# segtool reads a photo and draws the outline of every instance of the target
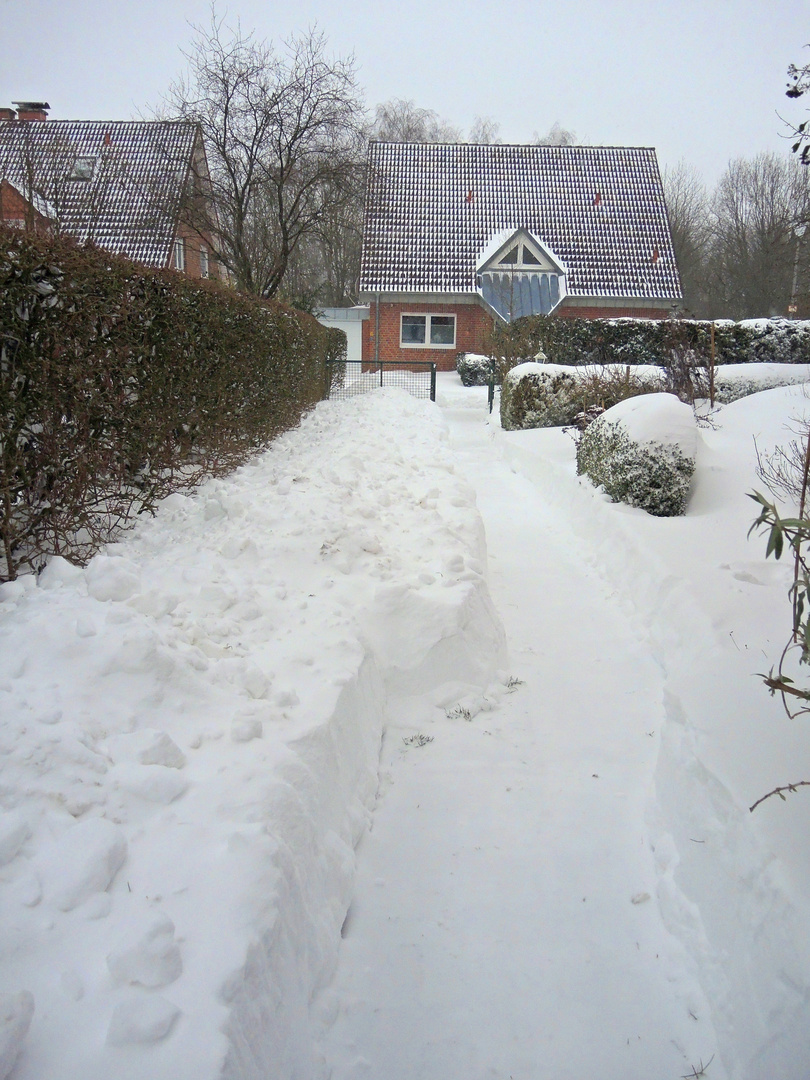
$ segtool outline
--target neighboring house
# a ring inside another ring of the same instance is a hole
[[[368,178],[360,284],[361,300],[370,304],[369,320],[364,323],[364,361],[437,361],[440,369],[452,369],[458,351],[483,352],[495,319],[507,321],[531,313],[590,318],[626,316],[664,318],[680,305],[682,294],[655,150],[649,148],[567,147],[505,145],[372,143],[369,149]]]
[[[358,362],[362,360],[362,344],[363,334],[362,329],[369,316],[368,306],[355,306],[347,308],[328,307],[316,312],[316,317],[322,325],[339,329],[345,333],[347,338],[347,361]]]
[[[193,222],[212,219],[199,213],[209,184],[205,153],[199,128],[193,122],[159,121],[112,122],[47,120],[48,103],[16,102],[17,110],[0,108],[0,220],[19,227],[69,235],[151,267],[172,267],[196,278],[222,277],[213,256],[214,244],[211,232],[193,227]]]

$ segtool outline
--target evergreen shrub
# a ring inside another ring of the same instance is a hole
[[[505,374],[501,394],[501,425],[506,430],[560,426],[574,423],[578,415],[596,406],[606,409],[629,397],[662,390],[663,376],[657,369],[642,370],[613,365],[566,368],[559,365],[527,363],[514,368]]]
[[[488,385],[495,377],[495,371],[492,359],[488,356],[468,352],[458,354],[456,358],[456,367],[461,381],[464,386]]]
[[[659,320],[626,318],[590,320],[555,316],[529,316],[508,325],[498,324],[492,334],[493,358],[504,370],[533,357],[541,350],[554,364],[571,365],[616,363],[624,365],[664,364],[676,342],[693,350],[699,362],[705,366],[711,359],[711,322],[680,319]],[[748,320],[737,323],[726,320],[715,321],[715,361],[717,365],[755,362],[810,363],[810,321],[779,319]]]
[[[40,568],[49,554],[57,553],[81,563],[137,513],[154,510],[157,500],[172,490],[239,464],[279,433],[294,426],[325,393],[327,359],[345,357],[345,335],[283,305],[238,294],[217,283],[191,280],[174,271],[149,269],[65,238],[42,237],[0,226],[0,578],[14,578],[22,567]]]
[[[655,516],[681,516],[685,510],[695,463],[678,445],[634,441],[621,423],[610,420],[607,413],[592,422],[580,436],[577,447],[576,464],[578,474],[587,476],[596,485],[602,487],[612,500],[642,509]]]

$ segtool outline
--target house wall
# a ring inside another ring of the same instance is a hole
[[[36,232],[46,232],[50,227],[49,220],[31,206],[18,190],[6,180],[1,180],[0,185],[0,220],[16,227],[33,227]]]
[[[493,326],[493,316],[481,305],[475,301],[460,302],[457,296],[449,302],[423,302],[419,295],[408,301],[381,301],[379,323],[379,360],[404,364],[415,361],[431,361],[436,363],[439,371],[455,370],[456,355],[460,352],[488,353],[488,338]],[[456,314],[456,346],[450,349],[432,348],[401,348],[400,343],[400,316],[404,314]],[[620,301],[589,302],[586,297],[574,301],[564,300],[554,313],[558,317],[591,319],[629,317],[635,318],[664,319],[671,315],[671,308],[649,306],[650,301],[630,302],[623,306]],[[376,302],[371,300],[368,320],[363,323],[362,359],[365,363],[375,360]]]
[[[482,353],[487,351],[488,338],[493,326],[493,317],[476,302],[425,303],[419,298],[411,301],[381,301],[379,317],[379,361],[407,364],[428,361],[437,363],[438,370],[446,371],[455,370],[456,353],[464,351]],[[456,345],[450,348],[401,348],[400,343],[401,314],[456,315]],[[368,320],[363,322],[363,361],[370,362],[376,358],[375,337],[377,323],[376,302],[371,302]]]
[[[214,245],[208,235],[181,221],[175,236],[184,240],[185,250],[185,273],[188,277],[197,279],[201,278],[200,251],[201,244],[204,244],[208,251],[209,259],[209,279],[218,280],[222,279],[221,271],[213,256]],[[172,247],[168,265],[174,268],[174,248]]]

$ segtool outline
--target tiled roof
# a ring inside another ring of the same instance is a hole
[[[194,123],[169,121],[109,122],[47,121],[0,121],[0,178],[4,178],[31,201],[44,200],[58,221],[60,230],[81,240],[92,239],[97,245],[149,265],[167,266],[197,136]],[[82,171],[89,179],[74,178]]]
[[[494,235],[523,227],[541,240],[565,266],[567,295],[577,296],[680,299],[681,291],[655,151],[649,148],[569,147],[505,145],[372,143],[369,150],[369,170],[360,287],[362,292],[419,292],[470,293],[476,291],[476,263]]]

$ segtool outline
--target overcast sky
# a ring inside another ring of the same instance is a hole
[[[764,151],[789,152],[778,115],[803,119],[810,102],[791,102],[785,97],[787,65],[810,63],[810,2],[799,0],[681,0],[665,5],[648,0],[488,0],[344,0],[231,0],[217,10],[273,42],[317,24],[335,55],[353,54],[369,108],[392,97],[410,99],[466,131],[478,115],[499,121],[502,141],[525,143],[557,121],[588,144],[656,146],[661,167],[686,159],[713,186],[730,159]],[[210,4],[199,0],[0,0],[0,107],[14,100],[47,100],[54,119],[130,119],[146,113],[185,66],[181,51],[192,38],[190,24],[210,21]]]

